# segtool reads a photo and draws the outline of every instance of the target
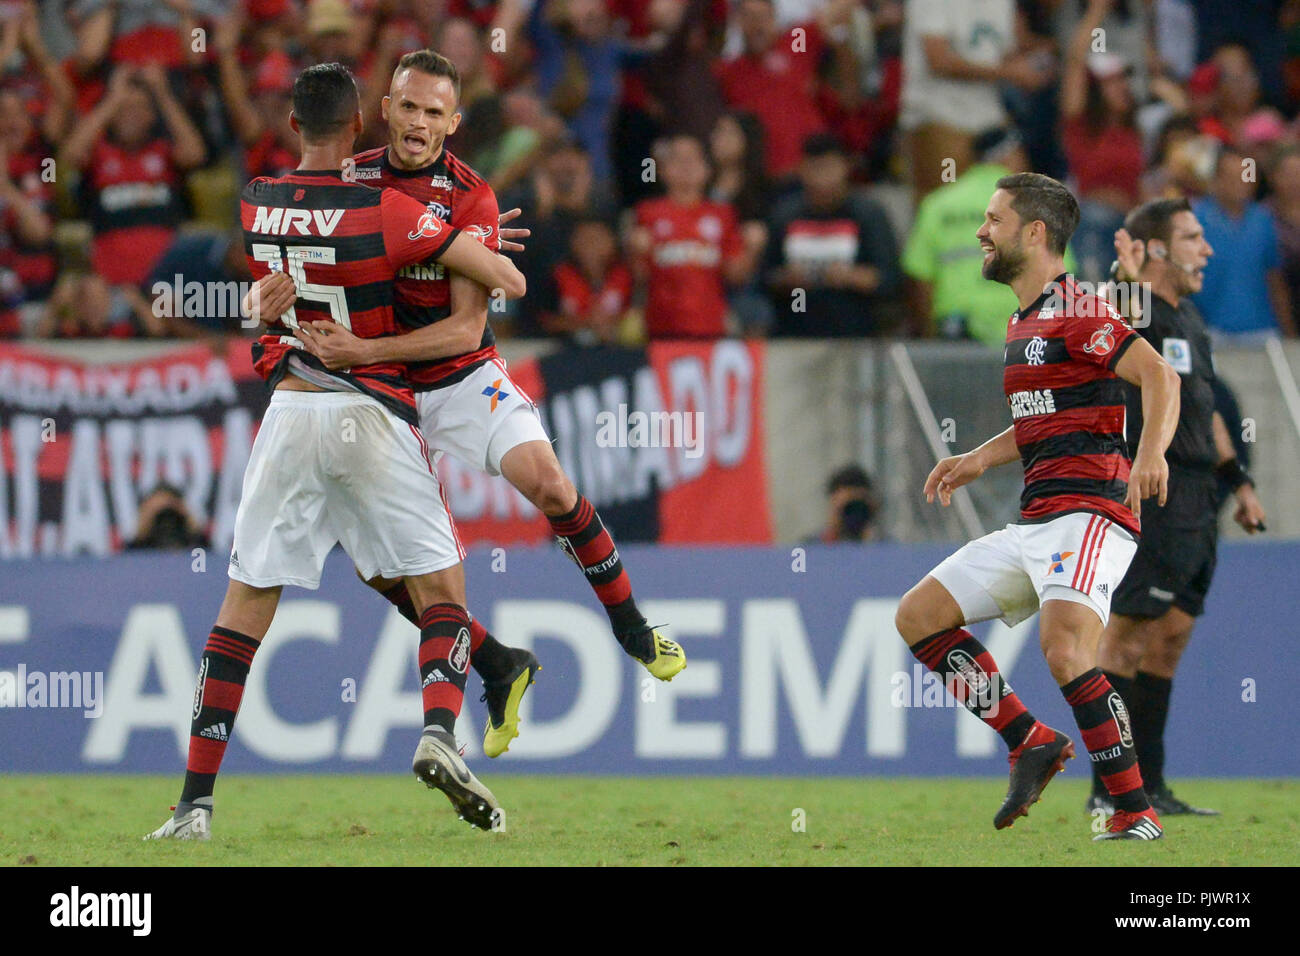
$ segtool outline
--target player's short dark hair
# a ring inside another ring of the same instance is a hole
[[[314,65],[303,70],[295,80],[292,91],[292,103],[293,113],[303,137],[308,140],[322,140],[338,134],[340,130],[350,124],[360,108],[359,96],[354,78],[348,68],[337,62]]]
[[[1125,218],[1124,227],[1131,237],[1145,242],[1156,240],[1167,243],[1171,240],[1173,217],[1179,213],[1192,211],[1190,203],[1187,199],[1182,197],[1151,200],[1133,209]]]
[[[1025,224],[1041,220],[1045,225],[1048,250],[1061,256],[1080,219],[1080,209],[1076,199],[1064,185],[1055,179],[1039,173],[1018,173],[1003,177],[997,181],[996,188],[1012,193],[1011,206]]]
[[[404,69],[412,69],[431,76],[448,78],[452,83],[457,103],[459,103],[461,94],[461,79],[458,69],[450,59],[430,49],[422,49],[406,53],[400,58],[393,75]]]

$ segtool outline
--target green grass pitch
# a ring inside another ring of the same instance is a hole
[[[1004,793],[1004,780],[889,778],[510,777],[486,778],[506,809],[504,832],[483,833],[456,819],[443,795],[406,776],[229,776],[219,781],[213,839],[207,843],[143,843],[141,836],[163,822],[179,785],[179,777],[7,775],[0,787],[0,865],[304,865],[1035,865],[1295,865],[1300,863],[1300,780],[1182,780],[1176,790],[1188,800],[1223,810],[1220,818],[1170,818],[1160,843],[1091,843],[1090,820],[1083,810],[1087,782],[1058,777],[1040,802],[1009,831],[995,832],[990,821]],[[795,832],[800,810],[806,829]]]

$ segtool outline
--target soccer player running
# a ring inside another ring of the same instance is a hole
[[[292,123],[300,138],[302,160],[294,173],[278,179],[255,179],[242,192],[241,213],[247,255],[254,275],[286,269],[303,295],[298,307],[281,316],[253,346],[255,368],[275,389],[247,462],[230,560],[228,589],[202,655],[192,712],[189,753],[183,789],[173,816],[151,838],[209,838],[215,781],[236,717],[250,667],[286,584],[315,590],[329,550],[339,542],[363,574],[401,578],[421,616],[419,656],[425,723],[412,768],[428,786],[442,790],[465,820],[490,830],[496,799],[467,769],[458,753],[453,726],[462,706],[470,643],[460,548],[421,434],[414,399],[400,362],[359,363],[346,370],[329,370],[301,347],[300,324],[309,320],[332,321],[364,338],[396,335],[393,280],[399,268],[433,259],[515,297],[524,294],[524,277],[506,260],[403,194],[346,182],[341,171],[363,126],[353,75],[337,63],[309,67],[294,82]]]
[[[1133,325],[1181,377],[1181,416],[1167,454],[1169,481],[1167,504],[1144,512],[1141,540],[1131,565],[1113,597],[1112,616],[1100,639],[1099,662],[1107,679],[1128,705],[1137,757],[1149,801],[1160,815],[1214,815],[1217,811],[1195,808],[1173,795],[1164,777],[1164,732],[1174,674],[1203,606],[1215,569],[1218,528],[1218,478],[1224,479],[1238,498],[1234,519],[1250,534],[1263,531],[1265,516],[1249,476],[1239,464],[1226,424],[1215,408],[1213,355],[1205,323],[1189,296],[1202,290],[1204,267],[1213,252],[1187,200],[1162,198],[1131,210],[1116,238],[1118,280],[1147,284],[1151,291],[1149,314]],[[1088,809],[1111,812],[1111,799],[1096,769]],[[1128,436],[1141,436],[1144,421],[1138,396],[1128,395]]]
[[[1010,785],[993,826],[1007,828],[1028,810],[1075,749],[1070,737],[1036,720],[999,673],[994,659],[963,625],[998,618],[1013,626],[1040,609],[1040,642],[1045,659],[1069,706],[1116,809],[1100,839],[1158,839],[1163,830],[1144,793],[1124,705],[1095,663],[1111,597],[1135,551],[1141,502],[1154,495],[1164,505],[1168,470],[1164,456],[1178,418],[1178,376],[1101,298],[1086,294],[1064,270],[1063,253],[1080,216],[1077,201],[1061,183],[1040,174],[1024,173],[1000,178],[976,235],[984,252],[983,276],[1010,286],[1021,304],[1008,324],[1004,363],[1004,388],[1014,424],[971,452],[940,460],[925,481],[925,497],[949,505],[952,493],[990,468],[1020,459],[1026,471],[1020,521],[971,542],[942,562],[903,597],[896,615],[896,625],[915,657],[941,677],[951,693],[1004,739],[1009,749]],[[1122,379],[1140,387],[1146,427],[1132,461],[1125,445]]]
[[[564,550],[576,561],[608,614],[617,642],[655,677],[669,681],[687,665],[682,647],[650,626],[638,609],[616,546],[592,504],[579,493],[560,465],[533,403],[510,379],[487,321],[490,287],[441,266],[405,268],[397,280],[397,319],[406,335],[364,339],[336,324],[312,323],[303,326],[304,345],[330,369],[376,362],[408,362],[423,432],[431,448],[491,475],[501,474],[547,517]],[[490,186],[443,145],[461,122],[459,72],[449,59],[427,49],[402,56],[381,105],[390,144],[355,156],[355,174],[362,183],[396,189],[424,203],[496,249],[498,206]],[[472,663],[482,678],[489,715],[483,749],[490,758],[504,752],[518,732],[518,707],[539,665],[531,652],[502,646],[475,617],[471,623]],[[269,315],[293,303],[293,285],[281,276],[259,281],[258,290]],[[410,620],[416,620],[407,589],[388,579],[369,580]]]

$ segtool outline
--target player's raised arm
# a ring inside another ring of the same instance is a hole
[[[923,490],[928,502],[933,502],[936,494],[945,507],[950,504],[952,492],[957,488],[969,483],[991,468],[1018,460],[1020,456],[1014,433],[1014,427],[1010,427],[964,455],[951,456],[940,460],[928,476]]]
[[[526,293],[526,283],[523,275],[510,260],[488,249],[474,237],[463,233],[438,218],[417,201],[394,190],[385,190],[382,202],[383,209],[385,246],[390,262],[397,268],[435,259],[449,269],[468,277],[492,290],[500,289],[508,299],[521,298]]]
[[[1167,500],[1168,470],[1165,453],[1175,433],[1180,412],[1180,380],[1176,371],[1142,338],[1133,335],[1132,344],[1125,350],[1114,367],[1115,374],[1141,389],[1143,426],[1138,448],[1133,458],[1126,502],[1135,515],[1140,515],[1140,503],[1142,499],[1157,495],[1160,506],[1164,506]]]

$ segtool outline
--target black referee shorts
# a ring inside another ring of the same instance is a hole
[[[1153,618],[1161,616],[1173,605],[1193,617],[1201,616],[1216,564],[1218,535],[1216,485],[1213,472],[1185,472],[1171,468],[1167,503],[1162,509],[1152,498],[1143,503],[1138,549],[1112,601],[1111,612],[1131,617]]]

